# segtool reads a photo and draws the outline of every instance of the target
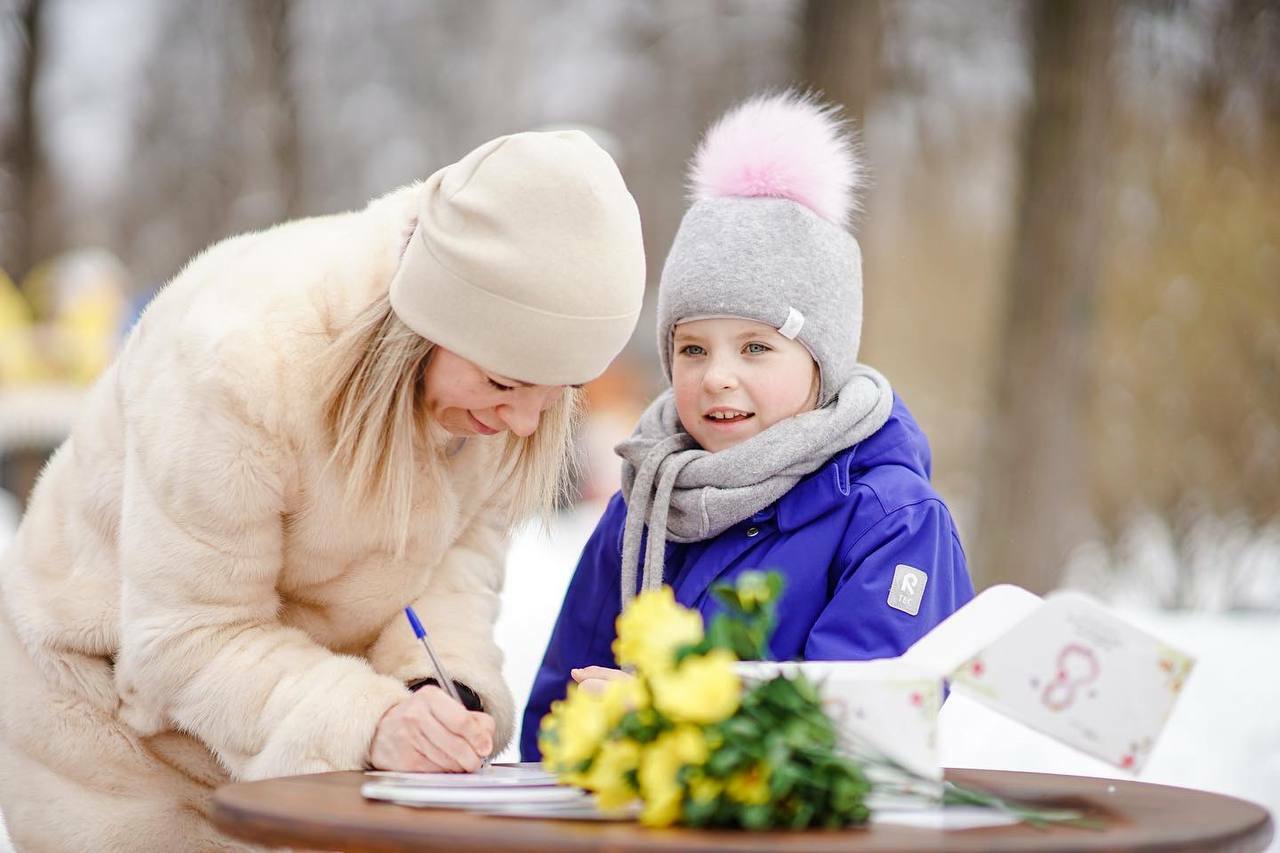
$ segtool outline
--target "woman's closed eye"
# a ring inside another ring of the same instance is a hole
[[[488,383],[494,388],[501,391],[508,391],[513,390],[514,386],[504,385],[491,378],[487,378]]]

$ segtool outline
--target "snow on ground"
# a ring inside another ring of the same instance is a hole
[[[601,505],[582,505],[557,517],[548,530],[535,525],[527,526],[514,537],[508,556],[506,578],[501,611],[495,630],[496,638],[505,655],[504,675],[516,699],[517,726],[560,608],[561,603],[581,551],[603,511]],[[503,761],[518,761],[518,735],[498,760]]]

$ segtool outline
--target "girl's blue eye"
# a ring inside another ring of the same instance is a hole
[[[501,391],[508,391],[513,390],[513,386],[509,386],[503,385],[490,378],[489,377],[488,381],[491,386]]]
[[[770,349],[768,346],[757,342],[747,344],[746,351],[751,354],[761,354],[769,351]]]
[[[705,354],[705,350],[699,345],[687,345],[680,350],[681,354],[693,356]]]

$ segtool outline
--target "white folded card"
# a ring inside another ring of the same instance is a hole
[[[942,677],[897,658],[866,661],[747,662],[737,664],[738,673],[748,682],[783,675],[802,674],[819,686],[824,708],[844,736],[868,743],[887,756],[915,772],[928,778],[942,779],[937,757],[937,719],[942,699]]]
[[[936,779],[942,776],[937,760],[936,722],[943,682],[1001,714],[1135,775],[1145,763],[1193,665],[1192,658],[1131,625],[1082,593],[1057,592],[1044,599],[1018,587],[1003,584],[984,591],[927,634],[898,658],[870,661],[739,664],[746,679],[799,670],[821,685],[824,702],[844,734],[864,741],[915,772]]]

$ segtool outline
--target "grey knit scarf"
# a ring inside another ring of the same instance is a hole
[[[622,489],[627,508],[622,554],[621,597],[623,608],[635,596],[641,538],[648,527],[642,590],[654,589],[662,585],[666,541],[695,542],[712,538],[781,498],[804,476],[816,470],[834,454],[869,437],[888,421],[894,397],[888,380],[872,368],[859,364],[836,398],[826,406],[785,419],[740,444],[713,454],[701,448],[680,424],[670,388],[648,406],[632,436],[614,449],[623,458]]]

